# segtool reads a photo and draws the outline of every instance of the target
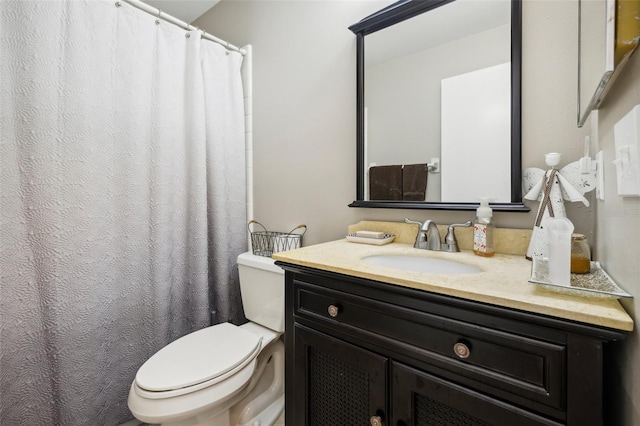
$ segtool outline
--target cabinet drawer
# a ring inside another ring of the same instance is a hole
[[[467,379],[469,383],[501,397],[517,402],[524,399],[538,402],[556,409],[564,409],[565,347],[469,322],[391,304],[337,291],[300,281],[295,281],[294,302],[296,317],[313,319],[366,341],[387,346],[395,345],[398,351],[454,374]]]

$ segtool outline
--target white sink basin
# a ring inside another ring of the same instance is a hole
[[[409,271],[430,273],[443,274],[466,274],[483,272],[478,267],[454,261],[432,258],[412,256],[394,255],[376,255],[363,258],[362,260],[370,264]]]

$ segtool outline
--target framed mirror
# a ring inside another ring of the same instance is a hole
[[[605,98],[607,93],[626,63],[637,47],[640,39],[640,2],[608,0],[579,0],[578,7],[579,42],[578,73],[578,127],[582,127],[588,118],[591,111],[598,108]]]
[[[349,207],[472,210],[478,206],[477,197],[491,197],[493,210],[512,211],[530,211],[521,200],[521,5],[519,0],[401,0],[349,27],[357,37],[357,198]]]

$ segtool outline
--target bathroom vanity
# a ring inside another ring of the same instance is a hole
[[[437,253],[414,249],[410,244],[395,243],[384,246],[355,244],[342,240],[276,254],[277,264],[285,269],[286,349],[286,424],[293,425],[503,425],[594,425],[603,423],[604,366],[608,347],[633,328],[633,321],[615,299],[584,298],[553,292],[528,282],[530,263],[521,256],[498,254],[492,258],[480,258],[469,253]],[[381,254],[438,257],[479,267],[484,272],[469,274],[437,274],[400,270],[366,263],[365,257]]]

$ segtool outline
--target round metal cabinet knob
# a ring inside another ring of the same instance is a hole
[[[329,315],[332,317],[337,317],[337,316],[339,313],[339,307],[335,305],[329,305],[328,310]]]
[[[381,426],[383,425],[382,420],[380,416],[372,416],[370,419],[370,425],[373,426]]]
[[[457,342],[453,347],[454,353],[460,358],[464,359],[469,357],[470,355],[470,351],[469,347],[465,344],[461,342]]]

